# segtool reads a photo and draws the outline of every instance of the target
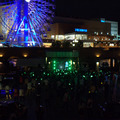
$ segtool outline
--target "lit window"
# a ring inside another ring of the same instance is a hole
[[[64,35],[56,35],[56,40],[64,40]]]
[[[113,42],[112,44],[111,42],[109,46],[114,46]]]
[[[69,35],[65,35],[65,39],[68,40],[74,40],[75,39],[75,35],[71,35],[73,34]]]
[[[53,35],[51,35],[51,39],[55,39],[55,36]]]

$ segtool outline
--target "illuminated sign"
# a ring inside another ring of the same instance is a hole
[[[83,29],[75,28],[75,32],[87,32],[87,29]]]
[[[105,20],[101,20],[102,23],[105,23]]]

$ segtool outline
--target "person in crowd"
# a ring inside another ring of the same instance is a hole
[[[23,103],[24,99],[24,90],[22,86],[19,88],[19,101]]]
[[[1,94],[2,87],[2,83],[0,81],[0,99],[2,97]]]
[[[30,80],[29,81],[27,84],[27,95],[30,95],[32,88],[32,84]]]
[[[15,102],[18,102],[18,99],[19,93],[17,88],[14,88],[13,97]]]
[[[6,97],[7,101],[8,99],[12,99],[11,94],[9,92],[10,88],[9,85],[6,85],[5,87]]]

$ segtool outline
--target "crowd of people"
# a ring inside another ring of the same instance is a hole
[[[59,118],[66,117],[72,118],[73,117],[80,118],[99,117],[103,117],[106,110],[105,106],[110,103],[117,102],[119,102],[120,96],[120,85],[119,80],[120,78],[119,73],[115,72],[99,70],[99,71],[100,72],[91,70],[92,71],[76,71],[78,70],[70,71],[59,70],[53,71],[48,71],[41,69],[37,68],[33,68],[27,67],[29,68],[16,68],[15,71],[6,75],[2,75],[0,78],[0,99],[1,101],[6,100],[10,101],[11,100],[18,102],[27,106],[28,108],[34,104],[34,110],[36,114],[36,119],[39,119],[38,120],[42,118],[47,119],[51,117],[52,118],[59,116]],[[45,115],[42,114],[44,110]],[[42,112],[41,109],[43,109],[43,110]]]

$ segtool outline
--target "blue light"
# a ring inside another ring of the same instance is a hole
[[[54,17],[54,11],[53,11],[55,8],[54,2],[55,0],[16,0],[11,0],[14,2],[6,2],[7,1],[12,1],[10,0],[5,0],[5,2],[3,2],[0,1],[0,10],[2,14],[0,16],[0,24],[2,24],[2,32],[6,34],[7,38],[5,41],[5,43],[9,44],[9,47],[28,47],[37,46],[41,47],[43,45],[42,36],[44,33],[45,35],[47,30],[50,31],[50,27],[49,23],[51,23],[53,22],[52,17]],[[3,5],[8,5],[4,7],[1,7]]]
[[[87,32],[87,29],[83,29],[75,28],[75,32]]]
[[[100,21],[103,23],[105,23],[105,21],[103,20]]]
[[[68,67],[68,62],[65,62],[65,67]]]
[[[5,95],[6,93],[6,91],[5,90],[1,90],[1,94],[0,92],[1,95]],[[9,94],[12,94],[13,93],[12,90],[9,90]]]
[[[4,95],[6,94],[5,90],[1,90],[1,94]]]

